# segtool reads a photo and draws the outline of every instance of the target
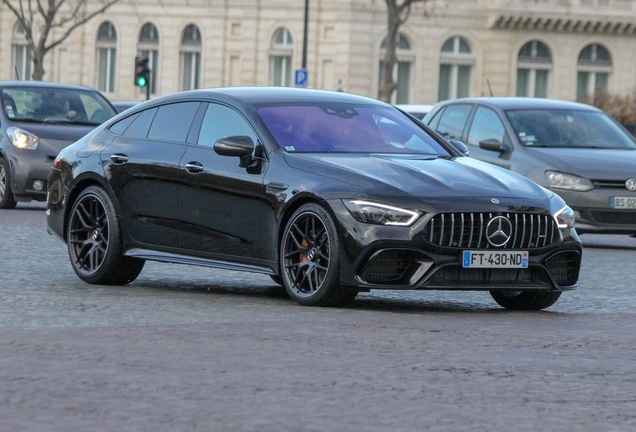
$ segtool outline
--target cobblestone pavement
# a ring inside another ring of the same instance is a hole
[[[419,430],[444,431],[636,431],[636,326],[631,265],[636,249],[636,239],[623,236],[582,236],[586,245],[580,290],[564,294],[556,305],[542,312],[509,312],[498,307],[487,293],[457,292],[377,292],[360,295],[349,308],[338,309],[301,307],[290,301],[268,277],[185,266],[149,263],[135,283],[124,287],[91,286],[80,282],[70,267],[64,244],[46,233],[43,210],[37,206],[21,205],[19,210],[0,212],[0,431],[408,431]]]

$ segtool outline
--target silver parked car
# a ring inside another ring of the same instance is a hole
[[[15,208],[17,202],[46,201],[48,187],[47,178],[54,160],[61,150],[79,139],[106,120],[117,114],[115,110],[105,97],[95,90],[87,87],[46,82],[4,81],[0,83],[0,162],[0,208],[5,209]]]
[[[618,123],[599,109],[585,104],[544,99],[508,97],[509,98],[491,98],[453,99],[438,103],[422,121],[448,140],[459,140],[466,144],[472,157],[512,170],[559,194],[575,210],[577,233],[636,234],[636,140]]]

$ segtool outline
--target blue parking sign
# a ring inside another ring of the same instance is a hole
[[[295,86],[298,87],[307,87],[308,83],[308,70],[306,69],[299,69],[295,70]]]

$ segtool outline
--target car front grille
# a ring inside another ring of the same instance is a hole
[[[479,212],[475,213],[447,213],[435,215],[428,223],[424,230],[424,239],[428,242],[440,247],[461,248],[494,248],[487,240],[486,229],[489,221],[497,216],[504,216],[512,223],[512,232],[509,241],[499,249],[529,249],[545,247],[555,243],[559,238],[558,228],[553,218],[549,215],[529,213],[494,213]]]
[[[629,225],[636,224],[636,212],[614,211],[591,211],[592,216],[596,222],[604,224]]]
[[[458,265],[448,265],[440,268],[427,280],[425,285],[441,287],[461,287],[462,285],[473,286],[483,286],[488,289],[488,285],[507,285],[521,288],[526,287],[552,287],[545,271],[540,267],[536,267],[521,269],[495,269],[473,268],[464,268]]]
[[[557,253],[546,260],[546,264],[552,277],[557,284],[563,286],[568,286],[573,285],[577,282],[581,263],[581,256],[579,252],[575,251],[566,251]]]
[[[598,188],[600,189],[604,188],[619,189],[626,189],[626,180],[591,180],[592,184],[593,184],[594,188]]]

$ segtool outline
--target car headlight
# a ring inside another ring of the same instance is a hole
[[[410,226],[419,217],[420,213],[414,211],[391,206],[372,202],[357,200],[342,200],[345,206],[354,218],[360,222],[372,224],[400,226]]]
[[[35,150],[39,143],[39,137],[26,131],[22,129],[18,128],[12,126],[12,127],[7,128],[7,135],[11,143],[15,146],[21,149]]]
[[[577,191],[587,191],[594,188],[590,180],[586,178],[570,174],[553,171],[546,171],[546,176],[547,184],[552,188],[563,189]]]
[[[568,206],[566,206],[561,209],[555,213],[555,217],[557,221],[559,229],[574,228],[575,224],[575,215],[573,210]]]

